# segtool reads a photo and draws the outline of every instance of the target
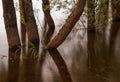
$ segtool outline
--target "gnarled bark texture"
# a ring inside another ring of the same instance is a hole
[[[74,26],[79,19],[84,9],[86,0],[78,0],[78,1],[75,8],[68,18],[63,26],[60,30],[58,34],[48,43],[47,48],[56,48],[65,40],[67,36],[71,31]]]
[[[10,49],[14,48],[14,49],[18,48],[18,45],[21,45],[20,40],[18,33],[17,25],[16,18],[15,8],[14,7],[13,0],[2,0],[3,6],[3,12],[5,27],[7,35],[8,42],[9,48],[12,48]]]

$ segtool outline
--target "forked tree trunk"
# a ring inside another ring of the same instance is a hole
[[[75,8],[72,12],[68,17],[68,18],[63,26],[60,30],[58,34],[48,43],[47,48],[57,48],[66,38],[71,31],[73,27],[74,27],[76,23],[80,18],[80,16],[81,16],[85,6],[86,0],[78,0],[78,1]]]
[[[14,48],[14,49],[18,48],[19,45],[21,45],[20,40],[18,33],[17,24],[16,19],[16,15],[14,5],[13,0],[2,0],[3,6],[3,12],[5,27],[7,35],[8,42],[9,48]]]
[[[33,43],[34,44],[39,43],[39,35],[37,26],[36,21],[34,15],[32,3],[32,0],[21,0],[22,6],[22,7],[24,14],[23,13],[24,17],[23,15],[24,18],[22,18],[26,21],[24,21],[26,29],[28,36],[28,41]]]

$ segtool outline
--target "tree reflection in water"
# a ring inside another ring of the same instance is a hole
[[[72,82],[72,80],[68,70],[65,62],[57,49],[50,49],[48,50],[54,61],[57,67],[62,78],[63,82]]]
[[[8,81],[6,82],[17,82],[19,78],[19,74],[20,68],[19,70],[20,60],[20,50],[14,51],[15,50],[10,50],[9,48],[9,54],[8,63],[9,61],[8,66]]]
[[[41,51],[39,51],[39,48],[36,44],[33,49],[29,47],[28,49],[24,47],[20,50],[18,51],[9,50],[9,57],[2,57],[1,55],[0,59],[1,63],[0,61],[0,82],[119,82],[120,80],[119,76],[120,76],[120,70],[119,52],[120,54],[119,49],[114,53],[114,51],[111,51],[109,50],[110,48],[106,45],[103,39],[104,38],[103,36],[105,35],[98,34],[96,32],[94,40],[90,41],[94,43],[94,47],[92,44],[91,46],[93,47],[89,47],[92,55],[90,56],[87,55],[87,48],[82,46],[86,46],[87,45],[83,39],[77,38],[75,38],[79,36],[75,36],[74,38],[68,39],[57,49],[51,49],[49,50],[45,49],[41,49]],[[5,58],[6,59],[8,58],[8,67],[9,68],[5,67],[5,62],[1,61]],[[117,48],[119,48],[118,43],[119,45],[119,39],[116,40],[118,41],[113,41],[117,43],[115,43],[114,47],[118,46]],[[88,65],[88,60],[90,57],[91,67],[90,69]],[[91,33],[91,36],[89,37],[93,38]],[[92,51],[96,51],[94,53],[94,55]],[[116,48],[111,48],[111,49],[115,49]]]
[[[34,49],[34,52],[30,50],[30,47],[26,53],[26,48],[22,48],[22,52],[20,49],[19,51],[9,50],[9,56],[8,63],[9,61],[8,65],[9,63],[8,70],[8,79],[7,79],[8,81],[6,82],[43,82],[43,78],[45,78],[48,76],[43,76],[43,68],[45,60],[48,54],[47,52],[49,52],[51,57],[53,58],[53,60],[55,63],[57,67],[62,78],[62,80],[60,81],[67,82],[72,82],[71,78],[66,65],[62,57],[58,51],[57,50],[57,49],[48,50],[48,51],[45,49],[44,48],[39,56],[38,49],[37,47],[35,51]]]

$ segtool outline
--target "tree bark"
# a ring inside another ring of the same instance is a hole
[[[39,35],[37,26],[36,21],[34,15],[33,9],[32,6],[33,8],[32,4],[32,0],[21,0],[22,4],[23,7],[22,7],[24,14],[24,20],[26,21],[24,21],[26,29],[28,36],[28,41],[33,43],[34,44],[39,43]]]
[[[63,26],[60,30],[58,34],[48,43],[47,48],[56,48],[65,40],[67,36],[71,31],[74,26],[79,19],[83,11],[85,6],[86,0],[78,0],[78,1],[75,8],[70,15],[69,17],[68,15],[68,18]]]
[[[15,8],[14,7],[13,0],[2,0],[3,6],[3,12],[5,27],[7,35],[8,43],[10,49],[14,49],[18,48],[19,45],[21,45],[20,40],[18,33],[17,25],[16,18]]]
[[[45,16],[45,20],[47,23],[49,27],[47,32],[44,38],[44,42],[46,46],[49,42],[50,41],[55,29],[55,25],[53,20],[50,14],[50,5],[49,0],[42,0],[43,4],[42,3],[43,11]]]

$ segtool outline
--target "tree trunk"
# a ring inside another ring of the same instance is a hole
[[[78,1],[75,8],[68,18],[63,26],[60,30],[58,34],[48,43],[47,48],[57,48],[66,38],[71,31],[74,26],[79,19],[83,11],[85,6],[86,0],[78,0]]]
[[[20,18],[21,30],[21,37],[22,45],[25,45],[26,43],[26,31],[25,20],[25,16],[24,18],[25,15],[23,9],[23,5],[24,7],[23,2],[22,0],[19,0],[20,13]]]
[[[47,23],[49,27],[47,32],[44,38],[44,42],[46,46],[49,42],[50,41],[55,29],[55,25],[53,20],[50,14],[50,5],[49,0],[42,0],[43,4],[42,3],[43,11],[45,16],[45,20]]]
[[[23,19],[26,21],[24,21],[26,29],[28,36],[28,41],[33,43],[34,44],[38,43],[37,44],[39,43],[39,35],[37,26],[36,21],[34,15],[33,9],[32,6],[33,8],[32,4],[32,0],[21,0],[22,4],[22,8],[24,13],[23,16],[24,14],[23,18],[24,17]]]
[[[4,19],[5,27],[7,35],[8,42],[9,48],[14,49],[18,48],[19,45],[21,45],[20,40],[18,33],[17,25],[16,18],[15,8],[14,7],[13,0],[2,0],[3,6],[3,11]]]

